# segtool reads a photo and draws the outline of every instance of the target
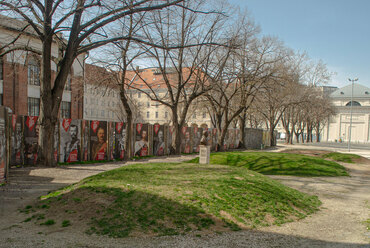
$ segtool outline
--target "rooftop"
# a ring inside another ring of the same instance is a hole
[[[370,100],[370,88],[367,87],[357,83],[354,83],[353,88],[353,98],[369,98]],[[346,86],[338,89],[332,93],[330,95],[331,98],[351,98],[352,89],[352,85],[350,84]]]

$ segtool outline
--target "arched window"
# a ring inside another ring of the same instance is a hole
[[[352,101],[352,106],[361,106],[361,104],[360,103],[356,101]],[[347,103],[346,106],[351,106],[351,101]]]
[[[35,57],[30,57],[30,59],[28,61],[28,84],[33,85],[40,85],[40,66],[38,62]]]

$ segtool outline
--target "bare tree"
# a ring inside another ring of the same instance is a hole
[[[134,14],[162,9],[182,2],[183,0],[146,0],[142,1],[138,0],[125,1],[93,0],[64,1],[60,0],[46,0],[43,2],[30,0],[7,0],[5,1],[0,1],[0,7],[4,13],[24,21],[25,25],[18,30],[23,34],[22,30],[28,26],[32,27],[32,36],[40,41],[42,45],[41,50],[37,51],[32,47],[27,45],[17,46],[15,41],[2,49],[6,52],[19,49],[32,51],[40,53],[42,57],[41,64],[41,76],[40,80],[41,100],[39,144],[39,163],[48,166],[55,164],[53,153],[53,135],[58,116],[58,112],[61,102],[64,86],[72,64],[78,55],[83,54],[93,49],[114,41],[125,39],[134,39],[138,41],[146,42],[139,37],[121,36],[112,37],[107,35],[106,29],[112,28],[117,20],[128,17]],[[60,53],[58,57],[54,58],[52,51],[53,42],[58,41]],[[51,62],[53,58],[57,67],[56,78],[52,79],[52,69]]]
[[[180,135],[181,127],[185,125],[189,109],[194,100],[208,91],[213,86],[209,76],[214,74],[217,69],[211,62],[215,50],[220,42],[219,35],[223,22],[226,16],[218,13],[222,11],[211,12],[203,10],[208,5],[204,5],[203,1],[190,1],[182,4],[183,9],[166,9],[166,11],[159,11],[151,12],[147,17],[147,21],[143,30],[144,37],[151,43],[160,44],[156,47],[143,47],[147,52],[143,57],[151,62],[152,67],[157,68],[155,73],[159,79],[155,81],[150,81],[143,77],[141,70],[136,70],[136,74],[140,79],[139,83],[130,85],[131,89],[138,91],[148,96],[150,100],[166,106],[171,111],[172,121],[174,128],[172,147],[176,154],[180,154],[180,148],[181,144]],[[179,44],[177,49],[173,48],[173,44]],[[191,8],[194,11],[186,11]],[[143,84],[145,88],[140,88]],[[161,91],[165,89],[165,94]]]

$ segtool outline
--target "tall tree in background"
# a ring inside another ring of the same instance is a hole
[[[24,21],[24,27],[20,27],[18,31],[22,33],[26,27],[32,27],[32,32],[42,45],[40,51],[36,51],[33,47],[26,45],[20,46],[15,42],[3,47],[3,52],[9,52],[15,50],[24,50],[33,51],[41,54],[40,98],[40,111],[39,154],[38,159],[40,164],[47,166],[55,165],[53,150],[55,123],[56,125],[64,87],[73,62],[78,56],[108,43],[125,39],[134,39],[140,42],[147,42],[139,37],[129,36],[125,34],[117,36],[108,36],[106,31],[114,26],[117,20],[129,17],[134,14],[159,10],[183,2],[183,0],[118,0],[114,1],[106,0],[81,0],[73,1],[51,0],[40,1],[34,0],[8,0],[0,2],[1,13]],[[59,45],[59,56],[54,59],[57,70],[55,79],[52,78],[52,63],[53,59],[52,46],[57,40]]]
[[[212,75],[217,74],[218,67],[213,64],[213,59],[218,46],[225,42],[220,39],[224,31],[223,25],[227,17],[220,12],[225,10],[224,6],[219,6],[220,11],[210,11],[206,10],[209,6],[203,1],[188,1],[181,4],[183,8],[171,9],[167,9],[164,11],[153,11],[146,16],[146,22],[143,28],[143,35],[147,41],[158,46],[142,46],[146,52],[142,57],[151,63],[152,67],[157,68],[156,74],[158,75],[157,81],[150,81],[143,77],[140,70],[136,71],[137,76],[145,86],[133,83],[130,87],[148,96],[150,100],[166,106],[171,112],[172,122],[174,128],[172,144],[172,149],[176,154],[180,154],[181,141],[180,137],[181,127],[185,125],[189,109],[193,101],[211,89],[212,85]],[[165,89],[165,94],[158,89]]]

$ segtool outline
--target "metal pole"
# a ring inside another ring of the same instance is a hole
[[[348,79],[351,83],[352,81],[351,97],[350,114],[350,122],[349,133],[348,146],[348,150],[350,153],[351,145],[351,139],[352,123],[352,116],[353,100],[353,94],[354,82],[358,80],[358,78],[354,78],[356,79]]]

